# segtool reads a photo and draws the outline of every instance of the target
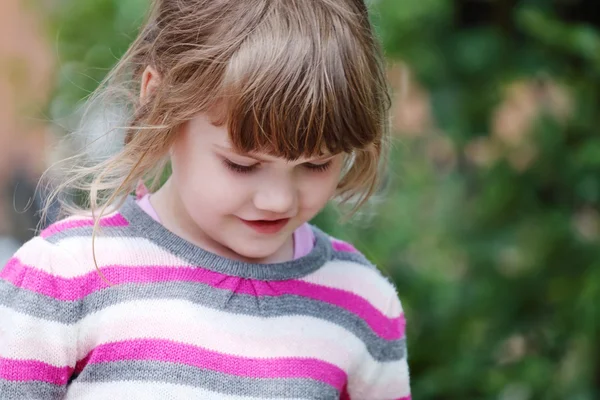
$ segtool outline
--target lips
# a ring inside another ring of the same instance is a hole
[[[254,221],[239,219],[245,224],[257,232],[261,234],[274,234],[282,230],[286,226],[289,221],[289,218],[284,219],[272,220],[252,220]]]

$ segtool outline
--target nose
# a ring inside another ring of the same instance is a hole
[[[254,201],[254,206],[258,209],[267,213],[280,214],[286,214],[293,213],[297,205],[297,191],[292,182],[288,179],[281,179],[274,182],[266,182],[255,192]]]

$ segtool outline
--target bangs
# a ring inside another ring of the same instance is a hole
[[[231,142],[236,150],[244,153],[259,152],[290,160],[327,154],[350,153],[379,141],[385,128],[388,97],[382,66],[373,54],[373,43],[357,29],[343,20],[344,16],[322,10],[313,2],[310,7],[295,5],[291,2],[275,2],[281,9],[273,9],[239,47],[228,61],[216,100],[223,109],[218,121],[227,125]]]

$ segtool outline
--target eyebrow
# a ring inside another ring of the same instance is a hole
[[[242,153],[229,146],[223,146],[216,144],[213,146],[222,151],[230,152],[242,157],[252,159],[263,162],[271,162],[271,161],[246,153]]]

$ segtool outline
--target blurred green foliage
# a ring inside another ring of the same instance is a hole
[[[597,1],[496,0],[491,1],[407,0],[373,0],[373,18],[391,61],[396,61],[390,76],[403,85],[396,85],[395,130],[398,138],[393,151],[387,197],[377,206],[378,213],[369,220],[341,227],[330,209],[318,217],[316,222],[330,232],[352,241],[395,280],[407,314],[412,387],[415,399],[600,399],[600,214],[600,138],[596,132],[600,124],[600,12]],[[56,92],[51,105],[54,117],[64,115],[94,87],[131,41],[145,9],[147,0],[63,0],[49,18],[61,63]]]

